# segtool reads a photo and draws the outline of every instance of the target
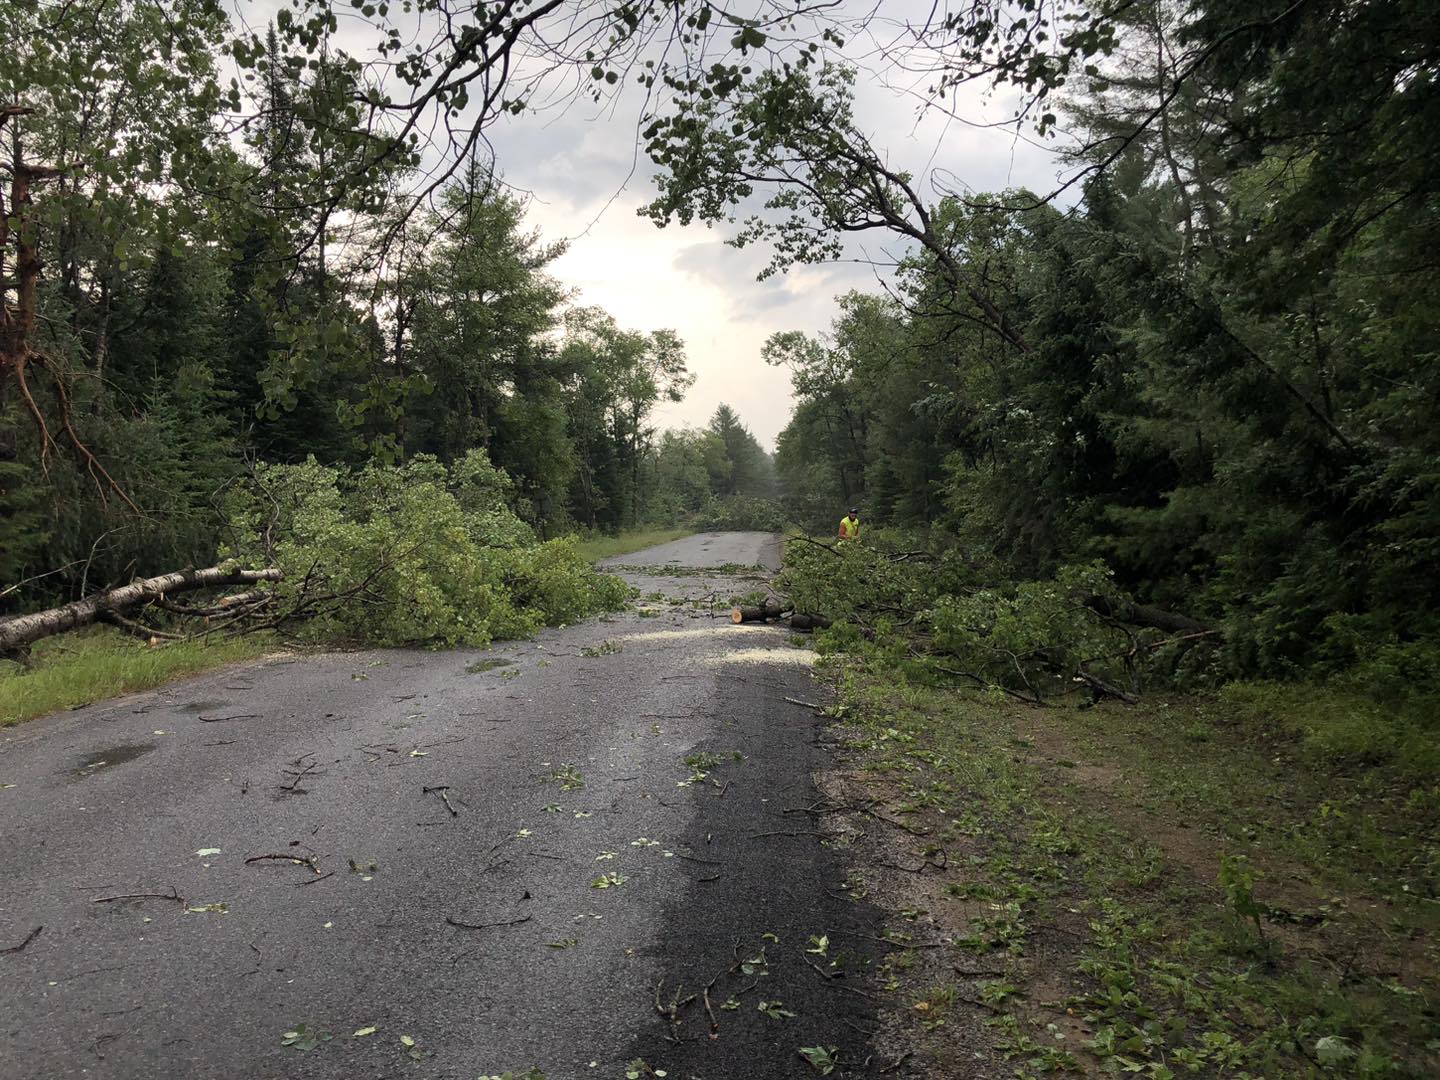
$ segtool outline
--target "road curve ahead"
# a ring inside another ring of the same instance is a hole
[[[876,914],[842,898],[843,850],[822,843],[814,816],[792,811],[817,802],[811,776],[829,757],[814,710],[786,700],[816,700],[804,651],[782,629],[729,624],[727,599],[756,587],[778,557],[774,536],[712,533],[613,560],[641,592],[630,612],[483,651],[395,650],[274,658],[22,725],[0,735],[0,1075],[9,1080],[80,1078],[416,1078],[458,1080],[537,1068],[550,1080],[618,1079],[637,1057],[677,1079],[814,1077],[799,1047],[837,1046],[841,1076],[876,1075],[886,1065],[866,1044],[872,1000],[857,977],[827,979],[806,950],[812,936],[874,931]],[[868,959],[849,947],[851,972]]]

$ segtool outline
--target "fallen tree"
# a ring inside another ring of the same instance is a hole
[[[202,569],[188,569],[137,581],[51,609],[15,617],[0,623],[0,655],[22,653],[35,641],[100,621],[112,621],[126,629],[136,625],[126,616],[147,605],[167,598],[170,594],[206,588],[219,588],[281,581],[284,574],[278,569],[247,570],[216,566]],[[220,601],[213,607],[230,610],[256,600],[252,594],[243,600]]]
[[[731,617],[732,623],[760,622],[767,621],[781,617],[791,607],[776,599],[772,598],[767,600],[761,605],[740,605],[732,608]]]
[[[1101,616],[1129,625],[1156,629],[1172,634],[1208,634],[1219,633],[1216,629],[1190,617],[1148,605],[1138,604],[1123,598],[1102,594],[1092,594],[1084,598],[1084,605]]]
[[[829,629],[832,625],[832,621],[828,618],[819,614],[795,612],[791,616],[789,622],[790,628],[799,631],[812,631],[818,629]]]
[[[829,629],[832,625],[832,620],[822,615],[795,611],[792,603],[782,598],[771,597],[760,605],[738,605],[732,608],[731,621],[736,624],[756,622],[767,622],[788,616],[787,623],[790,628],[797,631],[812,631],[818,629]]]

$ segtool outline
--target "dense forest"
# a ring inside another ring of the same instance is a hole
[[[1228,671],[1280,675],[1364,666],[1369,676],[1399,690],[1436,690],[1440,515],[1436,484],[1440,338],[1434,268],[1440,99],[1434,80],[1440,25],[1428,4],[1148,4],[1119,6],[1114,51],[1090,78],[1070,84],[1054,107],[1061,124],[1082,134],[1073,161],[1077,198],[1068,206],[1022,190],[943,198],[908,215],[919,242],[885,295],[845,295],[829,335],[776,334],[766,359],[792,369],[798,407],[778,446],[779,473],[805,518],[830,518],[833,507],[859,501],[875,522],[940,531],[986,567],[988,580],[1048,578],[1066,565],[1099,561],[1137,598],[1226,629]],[[810,177],[848,181],[821,171],[823,141],[797,127],[774,136],[810,156]],[[846,82],[816,89],[806,108],[843,110]],[[890,204],[864,208],[882,218]]]
[[[25,610],[106,585],[241,553],[235,493],[254,487],[266,465],[329,466],[332,481],[366,469],[432,459],[442,467],[497,468],[503,505],[539,537],[711,514],[727,499],[774,495],[772,462],[732,409],[722,405],[706,429],[656,432],[656,406],[681,399],[692,382],[677,335],[628,331],[602,310],[581,307],[547,268],[564,250],[525,225],[525,203],[478,154],[469,155],[421,207],[405,203],[418,166],[404,153],[344,187],[357,154],[335,127],[355,121],[356,73],[338,58],[299,63],[273,25],[246,48],[215,4],[19,5],[7,11],[6,37],[34,42],[0,64],[0,133],[6,137],[9,214],[5,364],[0,377],[0,581],[0,611]],[[242,90],[222,88],[238,56],[247,72]],[[316,183],[345,188],[332,200],[312,197]]]
[[[343,471],[431,459],[448,468],[479,453],[502,473],[505,508],[540,537],[659,521],[821,524],[855,502],[873,523],[923,529],[996,580],[1040,580],[1077,565],[1099,565],[1127,595],[1224,631],[1226,671],[1274,675],[1366,665],[1398,686],[1430,690],[1437,658],[1435,275],[1438,17],[1423,2],[972,3],[932,12],[889,59],[933,76],[922,109],[946,109],[961,89],[988,85],[1019,100],[1017,126],[1069,149],[1057,190],[972,193],[905,173],[855,120],[855,81],[874,73],[845,60],[846,14],[763,4],[744,19],[703,3],[579,4],[593,19],[567,21],[557,3],[480,5],[475,31],[405,41],[384,4],[356,9],[383,66],[348,48],[335,6],[306,0],[252,30],[207,0],[11,6],[0,83],[7,154],[6,324],[0,380],[0,569],[10,610],[234,551],[227,497],[265,464],[314,462]],[[585,78],[577,95],[602,100],[637,82],[649,93],[640,139],[658,171],[652,219],[728,223],[734,243],[770,244],[776,268],[841,256],[845,236],[874,232],[907,245],[885,294],[844,296],[829,335],[776,334],[765,358],[793,370],[797,407],[773,463],[729,408],[702,431],[657,433],[654,411],[690,385],[683,343],[672,332],[630,332],[601,311],[575,307],[547,269],[562,249],[535,233],[480,136],[499,115],[524,113],[548,75],[509,62],[527,46]],[[420,138],[423,118],[446,117],[443,136]]]

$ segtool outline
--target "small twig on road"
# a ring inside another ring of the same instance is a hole
[[[822,976],[826,980],[838,979],[844,977],[844,971],[830,972],[829,973],[807,958],[804,962],[810,967]]]
[[[260,714],[234,714],[223,716],[198,716],[197,719],[203,723],[210,723],[241,720],[259,718]]]
[[[875,864],[914,874],[922,873],[928,868],[945,869],[944,864],[932,862],[928,857],[917,867],[911,868],[896,862],[883,860]]]
[[[173,884],[169,894],[153,893],[147,893],[125,894],[94,898],[90,902],[97,903],[135,899],[156,898],[175,901],[183,904],[185,900],[178,893]]]
[[[747,834],[749,839],[756,839],[777,836],[800,837],[817,837],[824,838],[825,834],[815,831],[773,831],[767,832]]]
[[[725,864],[720,861],[704,859],[679,853],[674,853],[673,857],[678,859],[707,865],[718,866],[722,866]]]
[[[693,994],[686,998],[680,1000],[678,991],[668,1007],[661,1004],[661,993],[664,983],[663,977],[655,988],[654,1002],[655,1008],[658,1013],[666,1018],[670,1028],[670,1034],[665,1036],[667,1040],[677,1044],[682,1042],[679,1031],[679,1011],[686,1006],[696,1000],[699,995]]]
[[[712,1041],[718,1039],[719,1025],[711,1004],[709,993],[710,987],[708,984],[702,992],[702,996],[704,1008],[709,1018],[710,1024],[710,1033],[709,1037]]]
[[[21,952],[34,940],[40,935],[44,928],[42,924],[35,928],[19,945],[0,949],[0,955],[17,954]]]
[[[285,854],[274,853],[270,854],[263,854],[244,859],[246,865],[263,861],[280,861],[307,866],[317,875],[321,873],[315,861],[313,856],[304,856],[292,854]]]
[[[445,920],[447,924],[459,928],[477,930],[504,927],[522,924],[531,920],[533,916],[527,915],[516,919],[478,924],[467,923],[446,915]]]
[[[817,712],[822,711],[823,706],[810,702],[793,698],[787,696],[783,698],[785,702],[799,706],[809,708]]]
[[[280,785],[282,790],[294,792],[297,788],[300,781],[306,776],[318,768],[317,763],[309,762],[300,773],[295,773],[285,769],[286,775],[290,775],[294,778],[289,785]]]
[[[831,934],[842,936],[856,937],[874,941],[901,949],[940,948],[951,947],[953,943],[944,941],[940,942],[912,942],[874,935],[857,931],[839,929],[830,931]]]
[[[877,1074],[884,1075],[897,1071],[905,1062],[913,1056],[914,1051],[905,1051],[894,1063],[879,1070]]]
[[[952,965],[955,971],[962,976],[973,977],[996,977],[1005,975],[1010,973],[1005,969],[970,969],[964,968],[958,965]]]
[[[333,876],[334,871],[328,871],[314,878],[297,883],[295,887],[300,887],[312,884],[320,880]]]
[[[453,817],[458,816],[459,812],[450,802],[447,793],[449,789],[449,785],[440,785],[438,786],[426,786],[422,787],[422,794],[436,794],[444,804]]]
[[[879,802],[879,800],[868,800],[865,805],[849,804],[838,804],[823,801],[804,807],[785,808],[782,813],[807,813],[819,816],[824,814],[849,812],[856,813],[868,813],[871,807]]]
[[[870,808],[855,807],[856,811],[865,814],[893,827],[915,836],[929,836],[928,830],[919,829],[883,815]]]
[[[252,942],[247,944],[256,955],[255,967],[251,970],[237,973],[237,977],[243,977],[259,973],[263,964],[263,955],[256,945]]]

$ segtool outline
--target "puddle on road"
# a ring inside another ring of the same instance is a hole
[[[121,744],[116,746],[92,752],[82,755],[77,765],[65,771],[74,778],[82,779],[117,766],[137,759],[155,748],[155,744]]]

